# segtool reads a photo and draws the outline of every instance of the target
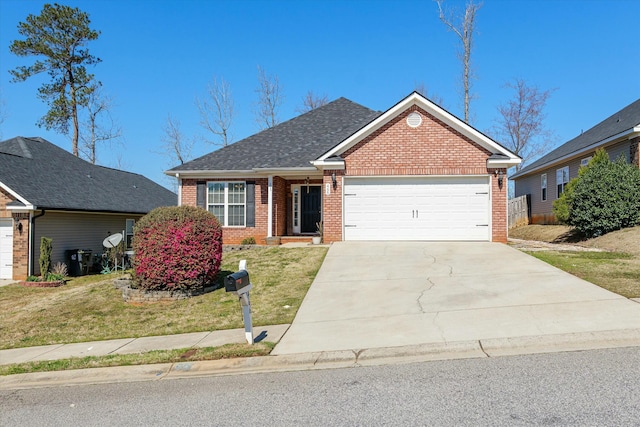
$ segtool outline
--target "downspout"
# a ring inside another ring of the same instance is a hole
[[[29,235],[30,233],[29,240],[30,240],[28,258],[28,276],[33,275],[33,257],[35,242],[35,221],[36,219],[45,215],[45,210],[42,210],[40,214],[35,216],[32,215],[30,220]]]

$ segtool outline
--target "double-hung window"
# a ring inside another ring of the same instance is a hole
[[[541,175],[541,199],[542,201],[546,201],[547,199],[547,175],[546,173]]]
[[[207,196],[207,208],[212,214],[216,216],[221,225],[228,227],[235,226],[245,227],[246,223],[246,182],[209,182]]]
[[[567,183],[569,182],[569,168],[570,167],[566,166],[557,170],[556,173],[557,196],[559,198],[562,193],[563,193]]]

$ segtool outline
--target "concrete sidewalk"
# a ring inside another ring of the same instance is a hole
[[[102,356],[116,354],[123,354],[142,353],[157,350],[165,350],[210,347],[215,347],[233,343],[246,343],[244,329],[227,330],[160,336],[119,339],[81,343],[63,344],[0,350],[0,365],[39,361],[47,361],[90,356]],[[268,326],[254,327],[254,340],[258,342],[263,341],[278,342],[289,327],[289,324]]]

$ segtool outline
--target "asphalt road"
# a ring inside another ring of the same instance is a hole
[[[404,425],[454,426],[477,425],[507,426],[534,425],[606,425],[611,426],[640,425],[640,348],[620,349],[448,361],[386,366],[174,380],[7,391],[0,391],[0,426],[91,426],[114,425],[124,426],[231,425],[318,425]]]

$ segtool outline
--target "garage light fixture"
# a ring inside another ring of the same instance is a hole
[[[337,188],[337,183],[336,174],[334,171],[331,175],[332,185],[333,183],[333,189],[336,190]]]
[[[494,170],[494,175],[498,177],[498,185],[501,190],[503,186],[504,173],[501,168],[498,172],[498,170]]]

